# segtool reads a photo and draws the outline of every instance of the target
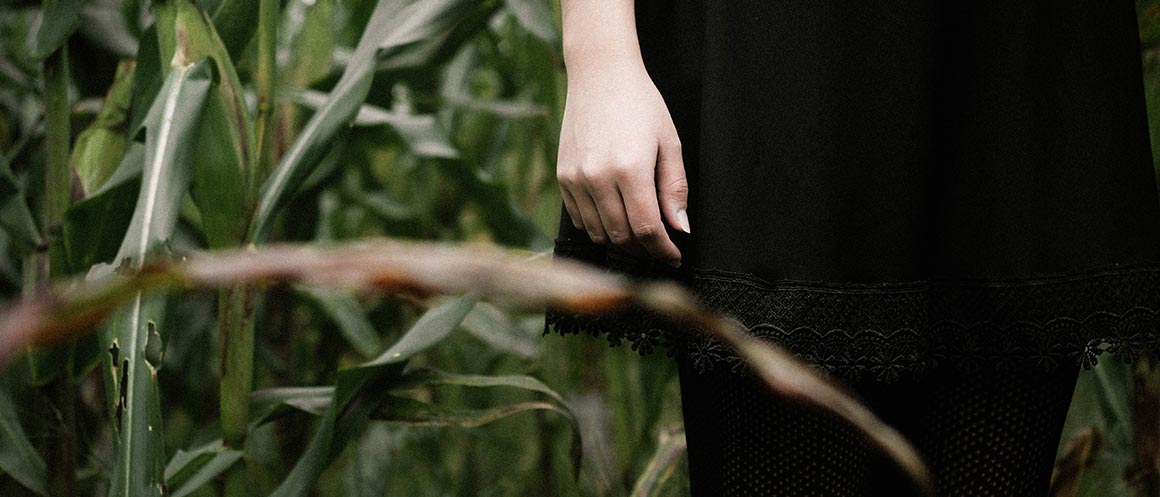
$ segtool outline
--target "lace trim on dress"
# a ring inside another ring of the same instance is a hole
[[[798,357],[841,377],[873,376],[884,381],[920,376],[925,369],[946,363],[973,370],[981,368],[1007,370],[1032,363],[1046,370],[1063,363],[1074,363],[1090,369],[1104,352],[1129,362],[1145,352],[1160,352],[1160,261],[1143,261],[1063,275],[1015,280],[934,280],[879,284],[842,284],[796,281],[766,282],[748,275],[717,270],[695,270],[688,285],[707,308],[734,317],[754,335],[775,342]],[[578,316],[548,309],[544,332],[605,334],[613,347],[625,342],[644,355],[661,348],[672,354],[683,350],[701,372],[724,366],[740,372],[745,366],[729,347],[704,333],[682,331],[680,326],[638,307],[599,317]],[[557,246],[557,254],[598,262],[592,254],[569,253],[567,244]],[[610,271],[626,271],[632,269],[611,257],[603,261]]]

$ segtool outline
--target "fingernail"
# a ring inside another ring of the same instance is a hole
[[[670,261],[669,264],[675,268],[680,268],[681,266],[681,260],[677,259],[677,260]]]
[[[691,231],[686,211],[685,209],[682,209],[677,212],[676,216],[679,224],[683,231],[687,233],[691,233]]]

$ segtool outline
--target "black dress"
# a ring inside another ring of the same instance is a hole
[[[642,278],[669,278],[686,284],[712,309],[731,314],[755,333],[843,379],[888,421],[895,423],[927,456],[941,490],[948,495],[1035,495],[1044,491],[1078,367],[1091,365],[1105,351],[1125,360],[1160,347],[1160,209],[1147,127],[1134,3],[1126,0],[933,1],[637,0],[637,29],[646,66],[665,100],[681,137],[690,190],[688,213],[693,234],[668,231],[683,253],[684,266],[675,270],[594,244],[563,213],[555,253]],[[728,348],[703,336],[692,336],[637,309],[591,320],[549,311],[547,324],[559,333],[597,332],[646,352],[661,346],[680,360],[694,495],[872,495],[882,487],[873,454],[858,455],[859,439],[828,420],[770,398],[746,377]]]

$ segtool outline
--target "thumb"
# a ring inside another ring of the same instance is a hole
[[[674,140],[671,144],[663,144],[659,147],[657,160],[656,179],[659,205],[665,218],[671,226],[686,233],[691,231],[686,211],[689,190],[679,141]]]

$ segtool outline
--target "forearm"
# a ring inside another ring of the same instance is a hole
[[[564,58],[567,71],[570,77],[581,77],[586,74],[597,73],[602,68],[618,64],[642,64],[635,23],[634,0],[561,0]]]

